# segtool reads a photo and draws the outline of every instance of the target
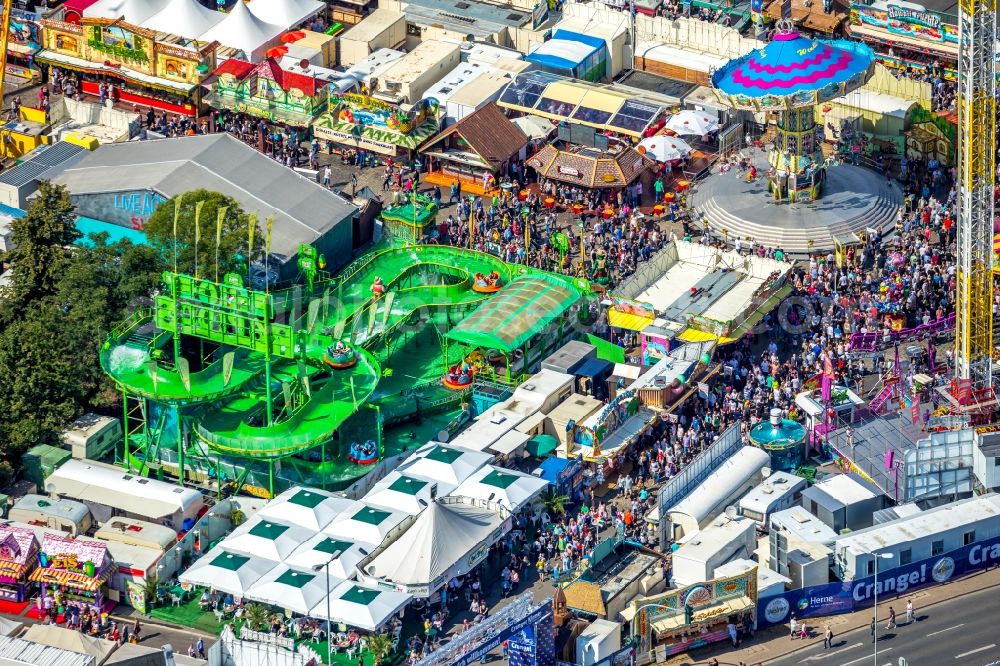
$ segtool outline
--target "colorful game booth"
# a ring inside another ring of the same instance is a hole
[[[317,271],[323,260],[310,245],[300,248],[300,267],[306,284],[268,292],[246,289],[243,275],[228,274],[219,282],[169,272],[152,311],[140,311],[112,331],[101,350],[101,364],[123,393],[127,418],[123,463],[135,473],[178,476],[268,497],[291,485],[317,485],[334,490],[345,488],[369,472],[374,462],[417,444],[414,438],[398,437],[387,444],[383,428],[423,417],[429,410],[457,408],[478,377],[514,385],[544,357],[544,351],[574,331],[570,324],[587,292],[577,281],[506,263],[490,254],[436,245],[413,245],[389,232],[379,247],[331,277]],[[222,312],[226,326],[213,325]]]

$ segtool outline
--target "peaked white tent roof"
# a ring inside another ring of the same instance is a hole
[[[275,567],[250,587],[244,596],[249,599],[291,610],[306,616],[319,603],[325,600],[328,588],[325,571],[318,572],[295,570],[282,564]],[[330,583],[331,588],[344,581],[331,578]]]
[[[70,629],[53,625],[32,625],[22,637],[26,641],[92,656],[95,664],[103,664],[115,649],[115,643],[100,638],[92,637]],[[36,663],[46,663],[44,660]]]
[[[194,40],[198,38],[227,16],[223,13],[206,8],[194,0],[171,0],[158,12],[142,22],[142,27]]]
[[[458,486],[476,470],[492,461],[493,455],[460,447],[431,442],[421,448],[409,459],[398,468],[399,472],[411,477]]]
[[[24,625],[22,622],[14,620],[10,618],[0,616],[0,636],[12,636],[20,632]]]
[[[354,504],[353,500],[346,499],[318,489],[296,487],[283,492],[258,511],[256,516],[265,520],[275,520],[290,525],[297,526],[317,532],[323,529],[339,514],[350,509]]]
[[[214,589],[236,596],[243,596],[249,587],[274,567],[276,563],[261,558],[230,552],[220,545],[212,549],[179,576],[181,582]]]
[[[292,567],[305,570],[310,570],[315,566],[324,566],[330,561],[330,575],[336,578],[346,580],[354,578],[356,574],[356,567],[375,547],[335,538],[321,533],[316,535],[304,543],[290,555],[286,559],[284,563]],[[339,552],[335,560],[330,560],[331,556]]]
[[[261,59],[264,51],[275,42],[278,36],[284,31],[285,27],[267,22],[254,15],[244,2],[240,0],[233,7],[225,18],[202,35],[198,40],[207,42],[216,41],[225,46],[242,51],[249,61],[256,62]]]
[[[272,561],[270,566],[282,561],[304,542],[313,536],[317,531],[262,518],[258,514],[239,527],[230,535],[223,540],[222,544],[227,550]]]
[[[308,616],[319,619],[325,619],[374,632],[411,599],[411,595],[393,591],[375,589],[353,582],[345,582],[332,590],[329,599],[329,618],[327,614],[327,602],[325,598],[311,610]]]
[[[102,18],[118,18],[123,17],[126,22],[136,25],[141,25],[145,21],[163,9],[169,4],[169,0],[100,0],[82,11],[85,17]]]
[[[325,4],[317,0],[252,0],[248,5],[251,12],[260,19],[266,22],[290,28],[315,15],[325,8]]]
[[[441,482],[436,482],[419,478],[393,471],[375,485],[361,500],[366,505],[385,509],[402,511],[411,515],[417,515],[433,502],[433,496],[443,496],[454,489],[454,485]],[[432,492],[434,486],[438,486],[436,494]]]
[[[475,472],[458,487],[451,495],[465,497],[480,501],[487,507],[492,503],[499,504],[511,511],[516,511],[526,505],[542,491],[549,483],[545,480],[531,475],[487,465]]]
[[[444,581],[452,577],[466,574],[487,554],[488,548],[484,547],[492,534],[505,520],[498,512],[456,501],[439,501],[426,509],[409,529],[365,567],[365,574],[377,578],[384,578],[401,585],[428,585],[428,594],[433,593],[431,583],[436,580]]]
[[[376,547],[382,544],[389,532],[409,516],[404,512],[370,507],[358,502],[356,508],[341,514],[321,532],[326,535],[340,540],[369,544]]]

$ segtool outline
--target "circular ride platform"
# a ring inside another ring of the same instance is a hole
[[[813,240],[812,252],[833,250],[835,238],[842,243],[855,241],[855,234],[871,227],[882,234],[893,229],[899,207],[903,201],[902,191],[895,181],[887,181],[884,175],[865,168],[844,164],[827,166],[822,198],[816,201],[791,203],[775,201],[768,193],[766,152],[755,150],[754,161],[758,170],[758,179],[748,184],[735,167],[723,174],[718,166],[713,166],[710,175],[696,185],[688,199],[693,223],[708,222],[710,235],[722,239],[722,229],[727,230],[730,242],[737,238],[750,239],[767,247],[781,247],[787,254],[804,255],[810,252],[808,241]]]

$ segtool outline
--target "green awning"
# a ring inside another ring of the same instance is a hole
[[[325,113],[312,123],[314,135],[321,139],[344,143],[352,145],[360,139],[360,145],[364,146],[368,143],[380,146],[391,145],[414,150],[430,137],[437,133],[438,127],[436,121],[428,121],[417,127],[407,134],[396,131],[383,126],[365,125],[357,125],[353,123],[336,121],[329,113]]]
[[[538,457],[543,457],[549,455],[558,448],[558,441],[556,437],[546,434],[540,434],[533,437],[526,445],[526,450],[531,456]]]
[[[533,336],[542,331],[583,297],[569,280],[555,275],[538,273],[518,278],[482,305],[448,333],[446,337],[460,343],[509,353],[519,348]]]

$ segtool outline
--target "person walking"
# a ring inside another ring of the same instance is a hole
[[[737,648],[739,644],[738,635],[737,629],[735,624],[731,620],[727,625],[727,630],[732,643],[733,648]]]
[[[794,640],[797,634],[797,621],[794,613],[792,613],[790,617],[790,638]]]
[[[824,638],[824,649],[828,649],[832,647],[833,635],[833,631],[828,623],[825,627]]]
[[[906,613],[906,620],[907,624],[913,623],[914,619],[914,609],[912,599],[907,600]]]
[[[872,640],[872,643],[875,643],[876,631],[876,619],[873,615],[870,625],[870,632]]]
[[[894,610],[890,605],[889,610],[889,618],[887,624],[885,628],[888,630],[895,629],[896,627],[896,615]]]

